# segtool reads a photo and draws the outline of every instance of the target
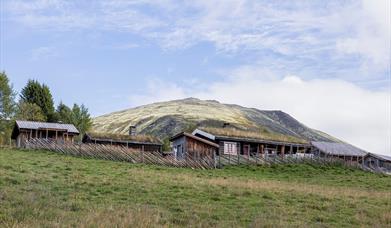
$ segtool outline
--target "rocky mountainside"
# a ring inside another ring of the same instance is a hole
[[[92,131],[101,132],[127,134],[131,125],[137,126],[137,132],[143,134],[150,134],[163,139],[182,131],[191,131],[197,127],[212,127],[217,128],[222,127],[224,123],[229,123],[230,128],[235,128],[239,130],[254,131],[260,131],[291,136],[310,141],[337,141],[339,140],[324,133],[310,128],[304,125],[292,117],[288,114],[281,111],[265,111],[252,108],[248,108],[237,105],[224,104],[211,100],[201,100],[194,98],[188,98],[186,99],[155,103],[125,110],[108,114],[94,118],[93,127]]]

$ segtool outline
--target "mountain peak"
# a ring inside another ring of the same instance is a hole
[[[237,105],[228,104],[224,104],[214,100],[203,100],[192,97],[182,99],[156,103],[109,114],[94,118],[93,123],[93,131],[100,132],[126,134],[128,130],[128,125],[137,125],[137,130],[142,134],[150,134],[163,139],[182,131],[191,131],[199,127],[206,127],[219,128],[223,127],[224,123],[230,123],[230,126],[241,130],[259,132],[263,131],[295,137],[310,141],[333,141],[334,138],[307,127],[292,117],[288,114],[281,111],[264,111],[252,108],[248,108]]]

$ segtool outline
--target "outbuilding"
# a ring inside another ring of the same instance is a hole
[[[313,141],[315,142],[311,142],[313,153],[318,156],[323,157],[329,157],[342,159],[346,161],[358,162],[358,163],[362,164],[364,158],[369,153],[365,151],[352,145],[342,142],[329,142]]]
[[[196,159],[202,158],[206,157],[213,158],[218,151],[219,145],[202,138],[193,135],[185,132],[182,132],[170,138],[172,145],[174,153],[176,159],[183,159],[188,157]]]
[[[83,143],[98,144],[108,145],[121,146],[133,149],[138,151],[157,152],[162,152],[162,144],[160,140],[152,136],[146,135],[137,135],[134,133],[127,135],[123,134],[101,133],[93,132],[89,132],[84,134],[82,141]]]
[[[381,171],[383,171],[391,173],[391,157],[389,156],[376,154],[372,153],[368,153],[364,158],[364,160],[365,166],[369,167],[369,168]]]
[[[16,140],[16,147],[24,147],[27,141],[31,139],[39,139],[54,140],[59,143],[72,142],[74,141],[74,137],[79,135],[79,132],[76,127],[72,124],[53,123],[43,122],[28,121],[16,120],[15,124],[12,132],[11,139]]]

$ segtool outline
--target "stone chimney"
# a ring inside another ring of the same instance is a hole
[[[136,126],[132,125],[129,127],[129,135],[131,136],[135,136],[137,134],[136,130]]]

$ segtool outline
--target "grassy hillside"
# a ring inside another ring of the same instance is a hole
[[[185,130],[189,131],[197,127],[205,127],[220,128],[225,123],[230,123],[231,126],[239,130],[252,131],[273,137],[273,140],[277,140],[282,137],[298,140],[327,141],[335,141],[338,140],[324,133],[309,128],[287,114],[281,111],[264,111],[251,108],[242,107],[237,105],[223,104],[216,101],[205,100],[201,100],[193,98],[155,103],[130,109],[112,113],[95,118],[93,124],[93,131],[100,132],[127,134],[130,125],[136,125],[138,132],[145,134],[151,134],[163,139]]]
[[[337,167],[314,167],[310,165],[300,165],[261,167],[233,167],[220,170],[198,170],[169,168],[78,158],[41,151],[27,151],[0,149],[0,226],[85,226],[128,226],[132,227],[163,226],[171,227],[180,226],[249,226],[260,227],[289,226],[355,227],[359,226],[376,227],[391,227],[391,177]]]

